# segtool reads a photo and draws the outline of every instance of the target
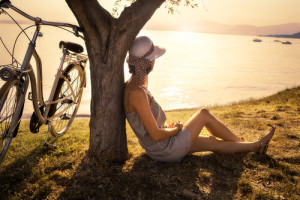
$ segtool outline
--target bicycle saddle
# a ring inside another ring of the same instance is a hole
[[[75,43],[64,41],[60,41],[59,46],[59,48],[65,48],[75,53],[82,53],[83,51],[83,47],[80,45]]]

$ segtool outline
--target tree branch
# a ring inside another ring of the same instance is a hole
[[[86,45],[88,46],[93,43],[93,47],[87,49],[94,49],[94,51],[99,51],[101,48],[101,55],[103,58],[103,60],[107,60],[108,51],[107,47],[109,46],[111,30],[111,28],[116,20],[111,16],[109,12],[104,9],[98,2],[97,0],[66,0],[68,5],[74,14],[79,24],[85,31],[84,35],[86,40]],[[86,34],[88,31],[89,35]],[[98,46],[100,43],[100,47]]]
[[[90,27],[95,27],[96,23],[100,28],[102,28],[106,30],[110,27],[111,24],[114,19],[110,14],[110,13],[103,8],[98,2],[97,0],[84,0],[86,1],[78,0],[66,0],[67,3],[70,8],[74,14],[81,26],[86,29],[90,29]]]
[[[156,10],[156,9],[160,7],[161,5],[165,0],[136,0],[130,7],[126,7],[123,11],[120,16],[117,20],[117,27],[118,27],[120,34],[125,33],[123,42],[124,42],[128,43],[125,45],[129,48],[136,36],[146,23],[152,16]]]

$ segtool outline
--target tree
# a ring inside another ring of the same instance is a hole
[[[127,157],[128,152],[127,148],[125,122],[125,114],[123,108],[123,99],[124,79],[123,64],[128,50],[139,32],[154,13],[156,9],[160,7],[165,0],[137,0],[128,7],[124,9],[118,18],[114,18],[111,14],[102,7],[97,0],[65,0],[74,14],[79,24],[84,30],[85,42],[90,62],[92,98],[91,101],[90,140],[89,155],[98,158],[117,162],[124,161]],[[182,0],[166,0],[172,5],[178,5]],[[190,5],[193,0],[184,0],[185,4]],[[173,8],[169,6],[169,10],[172,12]]]

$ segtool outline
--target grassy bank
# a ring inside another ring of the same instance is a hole
[[[115,165],[104,163],[98,163],[86,156],[89,140],[88,119],[77,119],[67,134],[57,139],[51,137],[52,141],[60,147],[55,150],[45,148],[41,146],[46,131],[45,127],[38,135],[29,134],[28,121],[22,122],[19,134],[13,141],[5,160],[0,166],[0,199],[300,199],[300,88],[288,89],[275,95],[261,99],[227,106],[214,107],[210,108],[211,112],[229,126],[232,131],[250,141],[256,140],[268,130],[270,125],[277,125],[277,130],[274,139],[270,144],[268,155],[261,156],[256,154],[236,155],[218,155],[211,153],[198,153],[186,156],[181,163],[169,164],[160,163],[152,160],[145,155],[131,129],[127,127],[129,153],[131,157],[122,165]],[[192,116],[196,110],[177,110],[167,112],[167,117],[169,122],[177,120],[185,121]],[[207,130],[203,130],[202,134],[208,134]]]

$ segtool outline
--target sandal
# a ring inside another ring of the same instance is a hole
[[[276,127],[274,126],[272,126],[269,133],[267,134],[270,134],[271,132],[272,136],[271,138],[270,136],[270,138],[265,144],[264,146],[262,143],[262,141],[259,149],[257,152],[257,153],[261,155],[266,154],[267,151],[269,146],[269,142],[270,142],[273,136],[275,132]]]

